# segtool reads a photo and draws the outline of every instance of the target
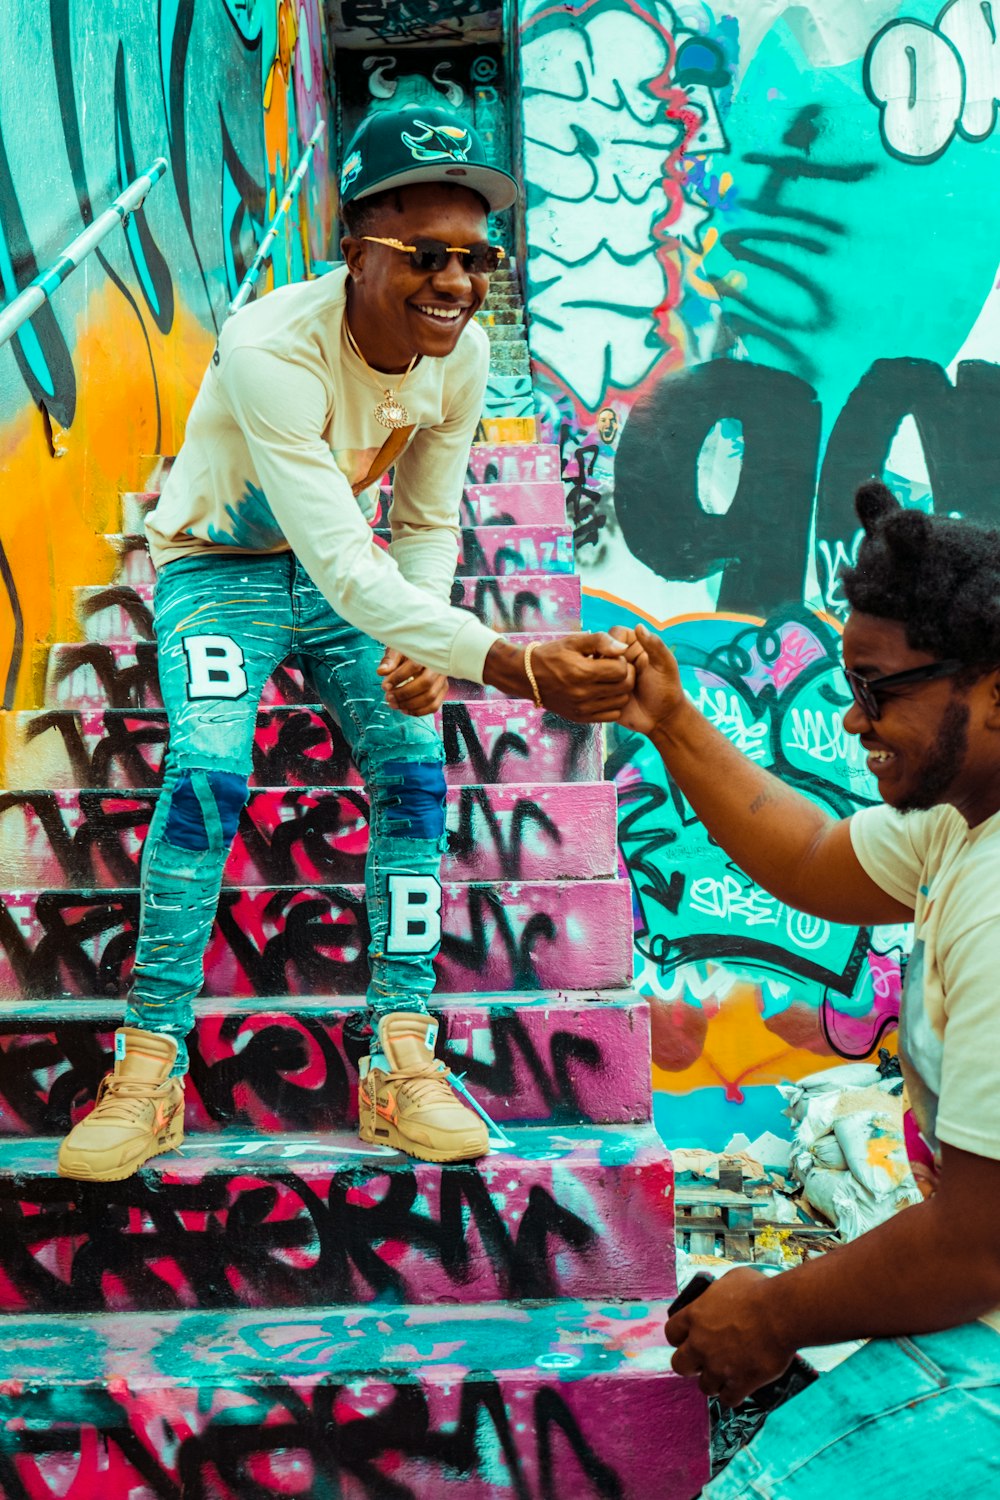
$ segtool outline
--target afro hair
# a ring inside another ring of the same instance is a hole
[[[971,668],[986,670],[1000,663],[1000,531],[967,521],[930,515],[901,507],[887,486],[874,480],[859,486],[854,503],[864,534],[855,565],[842,570],[843,591],[852,610],[902,623],[911,649],[928,652],[938,659],[956,659]]]

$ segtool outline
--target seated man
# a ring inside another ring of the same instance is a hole
[[[258,702],[267,679],[287,654],[297,653],[317,695],[338,719],[364,777],[372,809],[365,892],[370,932],[371,1057],[362,1061],[359,1101],[362,1138],[436,1162],[475,1157],[488,1150],[485,1122],[456,1094],[434,1052],[436,1025],[426,1017],[441,929],[440,861],[445,829],[444,753],[433,719],[446,691],[446,675],[486,683],[569,716],[614,717],[633,684],[624,646],[605,637],[576,636],[520,650],[449,602],[469,449],[482,411],[489,357],[487,336],[474,321],[502,252],[487,242],[487,213],[508,207],[517,195],[513,178],[488,164],[480,139],[445,110],[419,108],[377,113],[364,121],[347,149],[341,184],[344,266],[316,280],[283,287],[234,315],[225,326],[190,414],[184,443],[146,527],[157,575],[155,610],[159,677],[171,734],[163,785],[143,852],[141,913],[132,992],[116,1044],[114,1073],[104,1080],[95,1110],[72,1130],[59,1151],[59,1173],[83,1180],[118,1180],[182,1141],[186,1048],[226,858],[247,793]],[[371,529],[380,477],[395,462],[391,555],[378,545]]]
[[[746,1269],[729,1272],[666,1324],[675,1369],[730,1406],[783,1372],[798,1347],[861,1339],[872,1341],[770,1417],[761,1433],[704,1492],[714,1500],[818,1500],[879,1492],[912,1499],[1000,1495],[1000,653],[1000,532],[899,508],[886,487],[872,482],[858,491],[857,508],[865,533],[857,564],[843,575],[850,612],[842,643],[852,701],[843,724],[865,746],[884,804],[839,821],[748,759],[704,720],[683,693],[675,661],[659,639],[641,626],[635,633],[636,692],[621,722],[650,736],[673,778],[713,837],[752,879],[790,905],[828,920],[855,924],[916,923],[903,1000],[898,1043],[908,1092],[907,1147],[926,1197],[856,1240],[774,1278]]]

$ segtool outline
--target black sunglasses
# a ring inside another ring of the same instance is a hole
[[[503,247],[483,242],[466,247],[450,246],[441,240],[426,238],[416,238],[412,244],[405,244],[396,239],[364,235],[362,239],[387,246],[408,254],[411,265],[420,273],[436,273],[445,269],[453,255],[457,255],[464,270],[475,275],[489,274],[497,270],[506,253]]]
[[[952,675],[962,670],[966,664],[956,660],[944,660],[898,673],[872,678],[867,678],[845,667],[843,671],[855,701],[869,720],[876,721],[881,717],[880,696],[897,690]]]

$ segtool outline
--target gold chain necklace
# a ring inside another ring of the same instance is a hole
[[[402,377],[396,390],[383,386],[367,361],[350,329],[345,312],[344,327],[349,343],[378,388],[382,390],[382,399],[374,406],[373,414],[379,423],[389,429],[398,429],[411,425],[411,420],[408,410],[399,398],[399,393],[402,389],[419,356],[415,353]]]

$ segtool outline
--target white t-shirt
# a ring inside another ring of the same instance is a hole
[[[316,280],[282,287],[237,313],[226,322],[189,417],[184,442],[146,526],[153,563],[158,568],[177,558],[206,553],[271,554],[292,549],[335,610],[358,629],[439,672],[481,682],[484,662],[498,636],[470,615],[447,604],[456,564],[459,511],[471,445],[482,410],[489,362],[488,338],[476,323],[467,324],[450,356],[420,359],[399,393],[416,428],[395,465],[390,554],[376,543],[369,523],[375,512],[374,486],[355,500],[350,486],[364,477],[389,433],[373,415],[383,385],[399,390],[402,377],[388,375],[378,384],[353,352],[344,333],[347,269],[342,266]]]
[[[1000,1160],[1000,812],[971,829],[956,808],[945,805],[904,815],[885,805],[863,810],[851,819],[852,844],[864,870],[883,890],[914,911],[915,939],[904,986],[899,1031],[899,1051],[909,1103],[905,1123],[908,1154],[915,1165],[939,1170],[941,1142],[979,1156]],[[1000,1331],[1000,1308],[983,1319]]]

